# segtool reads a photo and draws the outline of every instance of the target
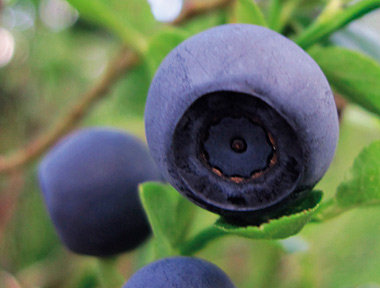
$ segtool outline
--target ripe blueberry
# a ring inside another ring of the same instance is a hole
[[[150,235],[150,228],[139,200],[137,189],[139,183],[151,180],[160,180],[160,176],[144,144],[138,139],[121,131],[104,128],[91,128],[79,131],[65,138],[48,153],[39,165],[39,181],[49,213],[60,237],[68,248],[77,253],[98,256],[107,256],[133,249],[144,241]]]
[[[161,168],[166,179],[178,190],[197,204],[209,210],[223,215],[228,219],[242,223],[255,224],[261,218],[273,217],[281,209],[303,195],[302,191],[312,188],[325,173],[333,157],[338,137],[338,119],[332,92],[324,75],[317,64],[296,44],[279,34],[263,27],[241,24],[231,24],[210,29],[183,42],[168,55],[159,68],[150,87],[145,114],[147,139],[153,157]]]
[[[167,258],[152,263],[136,272],[124,286],[123,288],[144,288],[148,287],[153,288],[190,288],[194,287],[201,288],[212,288],[216,287],[221,288],[236,288],[226,274],[219,268],[213,264],[201,259],[186,257],[175,257],[173,258]]]

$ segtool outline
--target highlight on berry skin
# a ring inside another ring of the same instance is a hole
[[[338,117],[331,89],[323,73],[311,57],[292,41],[275,32],[263,27],[245,24],[230,24],[213,28],[187,39],[172,51],[161,64],[151,84],[145,111],[145,120],[147,139],[152,155],[170,183],[181,193],[199,206],[220,214],[231,221],[243,224],[255,224],[263,218],[276,216],[278,205],[285,207],[308,191],[322,178],[333,158],[338,136]]]

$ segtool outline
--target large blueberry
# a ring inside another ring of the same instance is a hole
[[[219,268],[213,264],[201,259],[188,257],[176,257],[172,258],[167,258],[152,263],[136,272],[122,288],[207,288],[236,288],[226,274]]]
[[[139,183],[151,180],[160,180],[160,175],[144,144],[138,139],[121,131],[105,128],[91,128],[82,130],[68,136],[55,146],[45,157],[39,165],[39,181],[47,207],[53,222],[60,237],[68,248],[77,253],[98,256],[106,256],[133,249],[144,241],[150,235],[150,228],[138,197],[137,187]]]
[[[161,64],[150,87],[145,114],[147,139],[152,155],[165,174],[166,179],[183,194],[199,205],[211,211],[224,215],[228,219],[242,223],[256,223],[259,218],[271,217],[301,195],[301,192],[313,187],[323,176],[332,160],[338,139],[338,118],[331,89],[322,71],[309,55],[294,43],[276,32],[259,26],[240,24],[230,24],[210,29],[187,40],[172,51]]]

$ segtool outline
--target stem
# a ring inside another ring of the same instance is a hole
[[[349,210],[349,208],[345,208],[339,207],[339,206],[335,198],[332,198],[322,203],[316,212],[312,217],[311,222],[323,222],[334,218],[340,215]]]
[[[21,286],[17,280],[14,276],[4,271],[0,270],[0,287],[5,288],[21,288]]]
[[[120,274],[117,268],[117,258],[106,258],[104,259],[100,259],[98,260],[100,276],[102,285],[102,287],[107,288],[121,288],[125,281],[124,277]]]
[[[282,9],[281,0],[271,0],[269,6],[269,13],[268,22],[269,28],[273,29],[271,30],[279,31],[281,19],[281,13]]]
[[[132,48],[134,51],[140,55],[144,55],[144,54],[148,48],[148,42],[146,38],[139,32],[133,28],[133,26],[124,22],[124,25],[120,25],[120,20],[113,15],[110,15],[108,23],[109,23],[111,29],[123,40],[124,44],[128,45],[128,47]]]
[[[56,287],[58,283],[62,283],[67,280],[67,276],[72,274],[78,267],[77,263],[73,261],[67,253],[62,253],[62,249],[56,249],[45,258],[37,262],[35,262],[21,270],[17,272],[15,276],[23,287],[27,288],[28,287]]]
[[[53,145],[63,136],[70,131],[80,122],[96,101],[107,95],[110,89],[121,77],[129,69],[136,65],[138,61],[137,55],[133,53],[122,51],[111,64],[99,82],[91,89],[80,98],[79,102],[65,115],[58,122],[52,129],[31,142],[26,146],[7,158],[0,156],[0,174],[9,173],[16,170],[22,166],[29,163],[44,153],[47,149]]]
[[[3,237],[2,237],[7,225],[12,218],[16,205],[22,190],[24,187],[25,181],[23,173],[21,171],[17,171],[9,175],[7,186],[1,191],[0,200],[0,244],[1,244]]]
[[[334,32],[351,22],[376,9],[380,7],[380,0],[362,0],[344,9],[335,9],[335,11],[331,11],[331,7],[329,4],[319,18],[296,39],[296,43],[305,49],[309,48],[309,47],[332,34]],[[325,12],[328,10],[328,13]]]
[[[179,250],[180,250],[181,255],[193,255],[204,248],[212,241],[218,238],[227,234],[227,233],[222,230],[217,228],[214,226],[209,226],[200,232],[191,239],[183,244],[181,246]]]
[[[279,287],[282,280],[281,276],[282,265],[288,263],[284,263],[284,252],[280,247],[276,246],[270,246],[269,249],[264,250],[264,255],[266,259],[258,259],[262,261],[262,272],[265,276],[261,282],[259,287]],[[267,242],[270,243],[272,242]]]

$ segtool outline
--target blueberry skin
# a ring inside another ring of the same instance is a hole
[[[76,253],[96,256],[108,256],[133,249],[143,242],[150,234],[150,228],[138,196],[137,187],[139,183],[161,179],[160,175],[143,142],[135,137],[114,129],[104,128],[89,128],[71,134],[58,143],[43,159],[39,166],[39,181],[46,205],[55,227],[63,243],[71,250]]]
[[[197,288],[236,288],[226,274],[222,270],[212,263],[197,258],[185,257],[174,257],[172,258],[166,258],[152,263],[144,267],[135,273],[123,287],[124,288]]]
[[[186,40],[172,51],[161,64],[150,87],[145,113],[145,125],[148,144],[154,159],[163,172],[166,179],[178,190],[196,204],[213,212],[219,213],[232,221],[254,223],[261,217],[272,217],[280,207],[286,206],[316,184],[327,170],[333,158],[338,138],[338,118],[331,89],[323,73],[313,59],[296,44],[279,34],[266,28],[247,24],[230,24],[213,28]],[[246,144],[252,148],[233,153],[228,147],[229,143]],[[255,158],[253,150],[263,154]],[[235,142],[243,135],[245,141]],[[230,128],[234,120],[236,130]],[[265,136],[248,136],[261,134]]]

